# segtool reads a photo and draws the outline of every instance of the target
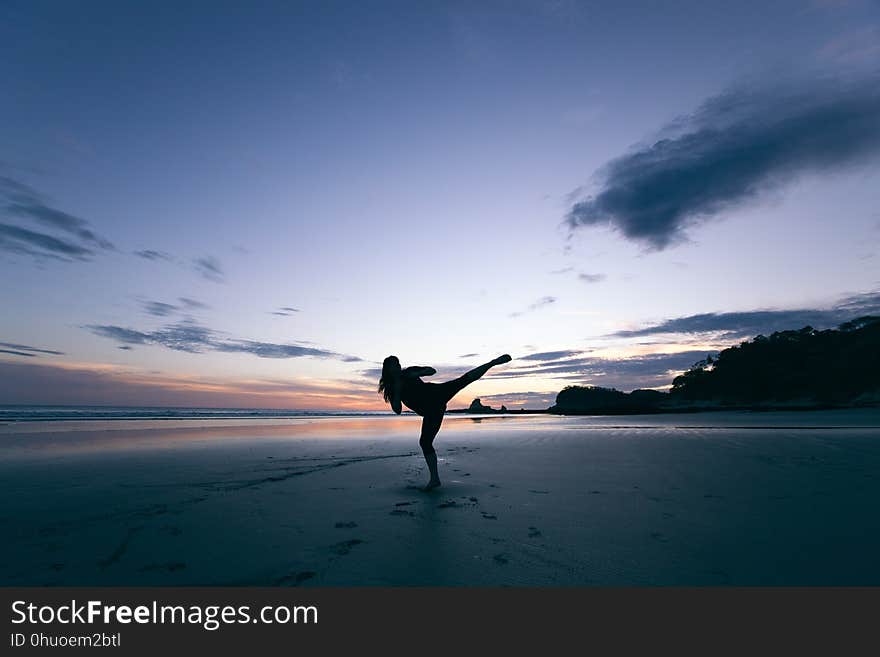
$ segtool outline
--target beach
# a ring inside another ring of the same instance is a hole
[[[428,479],[418,443],[419,418],[382,416],[267,419],[8,422],[0,426],[0,488],[3,528],[0,582],[7,586],[106,585],[415,586],[880,585],[880,410],[706,414],[600,417],[513,416],[447,416],[436,442],[442,487],[426,493],[419,489]]]

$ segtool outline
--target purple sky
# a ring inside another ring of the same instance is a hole
[[[474,397],[515,406],[546,407],[565,384],[661,388],[696,359],[759,333],[804,326],[833,326],[860,314],[880,313],[880,166],[880,10],[874,2],[810,2],[682,3],[575,2],[195,3],[28,2],[0,6],[1,68],[7,99],[0,112],[0,403],[136,404],[313,408],[380,408],[375,369],[392,352],[406,364],[434,365],[440,381],[506,351],[516,359],[464,392],[461,406]]]

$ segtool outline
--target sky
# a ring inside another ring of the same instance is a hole
[[[664,389],[696,360],[759,334],[809,325],[824,329],[880,308],[880,4],[874,1],[606,2],[511,0],[504,2],[56,2],[4,0],[0,5],[0,72],[5,88],[0,114],[0,403],[147,405],[379,410],[378,372],[385,355],[436,368],[439,382],[506,352],[515,359],[460,393],[451,408],[477,397],[496,406],[546,408],[565,385]]]

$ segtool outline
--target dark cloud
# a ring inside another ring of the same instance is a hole
[[[141,258],[153,261],[158,260],[162,260],[170,262],[174,260],[173,256],[165,252],[153,250],[139,250],[132,253]]]
[[[606,278],[606,274],[594,274],[580,273],[578,276],[579,280],[588,283],[596,283],[604,281]]]
[[[509,317],[518,317],[528,312],[532,312],[548,305],[555,303],[557,299],[551,296],[546,296],[539,299],[535,302],[529,305],[526,309],[527,310],[510,313]]]
[[[207,351],[230,353],[247,353],[263,358],[284,359],[288,358],[309,357],[336,359],[345,362],[361,362],[360,358],[327,350],[295,344],[287,344],[225,338],[212,329],[203,326],[188,318],[152,331],[143,331],[112,325],[89,325],[84,327],[96,335],[108,338],[125,345],[158,345],[172,350],[190,353],[201,353]]]
[[[658,140],[609,162],[600,173],[601,187],[596,194],[574,204],[566,217],[570,227],[610,225],[627,237],[658,251],[685,238],[687,228],[706,221],[796,177],[811,172],[834,172],[880,155],[880,79],[876,76],[859,80],[816,80],[772,86],[740,86],[706,101],[695,112],[668,126]]]
[[[464,354],[458,357],[461,358],[470,358],[478,356],[480,354],[474,353],[467,353],[469,354]]]
[[[0,175],[0,213],[7,218],[39,224],[64,234],[63,236],[44,233],[16,224],[0,223],[0,249],[11,252],[30,256],[38,260],[48,258],[70,261],[91,259],[96,249],[111,250],[115,248],[110,241],[94,232],[87,221],[50,206],[43,196],[27,185]]]
[[[670,319],[638,329],[618,331],[612,335],[616,337],[640,337],[659,334],[684,334],[719,333],[728,338],[742,338],[811,326],[817,329],[831,328],[862,315],[880,314],[880,293],[873,292],[844,298],[830,309],[763,310],[717,313],[704,313]]]
[[[12,343],[0,342],[0,347],[4,348],[5,353],[16,353],[19,355],[33,356],[37,354],[64,355],[64,352],[34,347],[27,345]],[[22,352],[29,352],[27,353],[20,353]]]
[[[29,357],[35,357],[37,354],[23,352],[7,349],[0,349],[0,353],[2,353],[20,356]]]
[[[193,265],[196,271],[200,273],[205,279],[220,283],[225,281],[225,274],[222,266],[220,262],[216,257],[209,256],[193,259]]]

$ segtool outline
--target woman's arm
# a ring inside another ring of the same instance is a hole
[[[402,374],[406,376],[420,377],[425,376],[431,376],[436,374],[436,370],[432,367],[420,366],[412,366],[403,370]]]

